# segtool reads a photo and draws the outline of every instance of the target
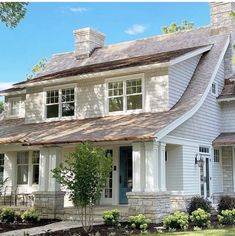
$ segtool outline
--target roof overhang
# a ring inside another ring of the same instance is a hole
[[[214,140],[212,144],[214,144],[212,145],[216,147],[223,146],[235,146],[235,132],[230,132],[226,133],[222,133]]]

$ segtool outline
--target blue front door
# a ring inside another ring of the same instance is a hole
[[[120,182],[119,189],[119,203],[122,204],[126,204],[128,203],[128,199],[127,198],[126,193],[131,191],[132,189],[132,147],[120,147],[120,169],[119,184]]]

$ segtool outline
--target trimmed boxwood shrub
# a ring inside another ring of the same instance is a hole
[[[203,209],[206,212],[210,213],[211,211],[211,202],[209,200],[205,199],[204,198],[199,196],[194,196],[196,197],[192,197],[187,207],[187,211],[191,216],[191,213],[199,208]]]
[[[188,214],[187,214],[183,212],[177,211],[173,214],[165,217],[163,221],[164,227],[167,229],[181,229],[186,230],[188,227],[188,221],[189,219]]]
[[[16,215],[14,210],[9,208],[4,208],[0,210],[0,221],[2,222],[11,223],[9,222],[14,222]]]
[[[223,209],[224,210],[230,210],[235,209],[235,199],[234,197],[226,196],[222,196],[220,199],[220,200],[218,204],[218,212],[221,213]]]
[[[210,215],[211,217],[210,213],[205,212],[203,209],[199,208],[197,210],[193,211],[191,217],[190,215],[190,220],[194,223],[195,223],[196,226],[200,227],[204,227],[209,226],[211,222],[210,221]]]
[[[39,215],[35,209],[30,209],[25,211],[21,214],[21,218],[23,222],[31,222],[29,223],[37,222],[39,219]]]
[[[118,224],[119,223],[120,211],[117,209],[112,209],[114,210],[104,211],[103,214],[104,224],[108,226],[113,226]]]

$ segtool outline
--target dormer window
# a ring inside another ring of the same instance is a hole
[[[143,80],[140,75],[140,77],[134,78],[129,78],[117,80],[112,81],[112,80],[107,82],[107,100],[108,106],[107,104],[108,109],[107,109],[109,113],[126,112],[128,112],[142,110],[143,106]]]
[[[8,101],[8,106],[9,116],[13,117],[17,117],[20,116],[21,99],[19,98],[9,98]]]
[[[69,117],[74,116],[75,112],[75,97],[74,88],[66,88],[62,89],[59,89],[46,91],[46,118],[58,118]]]

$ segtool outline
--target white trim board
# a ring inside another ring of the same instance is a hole
[[[222,61],[224,57],[226,51],[230,42],[230,38],[228,37],[219,59],[214,70],[205,92],[199,101],[192,109],[185,113],[180,117],[167,126],[158,132],[154,134],[158,141],[159,140],[161,139],[176,128],[194,115],[199,109],[204,102],[209,92],[210,92],[211,86],[216,76]]]

